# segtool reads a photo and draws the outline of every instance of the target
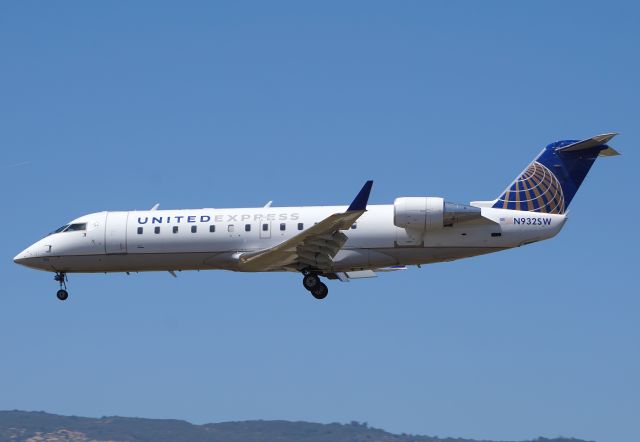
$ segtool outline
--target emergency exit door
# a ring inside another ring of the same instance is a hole
[[[108,212],[105,229],[105,254],[112,254],[127,253],[127,224],[129,212]]]
[[[260,224],[260,238],[267,239],[271,237],[271,221],[261,221]]]

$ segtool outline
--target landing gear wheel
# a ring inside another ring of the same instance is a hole
[[[62,272],[56,272],[55,277],[54,275],[54,280],[58,282],[60,286],[60,289],[58,290],[56,295],[59,300],[64,301],[68,298],[68,293],[66,289],[66,282],[67,280],[66,273]]]
[[[59,300],[61,301],[65,301],[68,297],[68,293],[66,290],[62,289],[58,290],[56,295]]]
[[[320,282],[319,283],[319,284],[314,287],[310,290],[313,296],[317,299],[325,299],[328,294],[328,288],[324,283]]]
[[[310,273],[310,274],[305,275],[303,279],[303,285],[307,290],[311,291],[320,284],[322,284],[319,277],[315,274]]]

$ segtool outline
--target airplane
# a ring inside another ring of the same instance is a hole
[[[550,143],[496,199],[462,204],[448,202],[440,197],[398,197],[392,205],[368,205],[373,181],[367,181],[349,206],[274,207],[270,202],[261,208],[158,210],[158,205],[147,211],[105,211],[82,216],[64,225],[28,247],[14,258],[14,262],[35,269],[52,272],[59,285],[57,299],[67,300],[67,273],[166,271],[176,277],[176,271],[219,269],[243,272],[262,272],[285,271],[302,273],[303,286],[317,299],[325,299],[329,288],[320,278],[344,281],[373,277],[380,272],[403,270],[410,266],[449,261],[510,249],[555,237],[565,225],[569,205],[597,157],[620,155],[607,144],[617,133],[608,133],[583,140],[564,140]]]

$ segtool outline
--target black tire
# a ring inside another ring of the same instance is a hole
[[[303,285],[307,290],[311,291],[317,286],[321,283],[320,278],[315,274],[308,274],[304,276],[303,281]]]
[[[311,292],[312,294],[315,298],[320,300],[325,298],[328,294],[328,288],[325,283],[320,282],[317,286],[312,289]]]
[[[56,295],[59,300],[61,301],[65,301],[68,297],[68,293],[66,290],[62,289],[59,289]]]

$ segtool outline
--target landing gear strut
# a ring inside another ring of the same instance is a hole
[[[309,272],[303,272],[304,276],[303,281],[303,286],[317,299],[323,299],[327,296],[328,292],[328,287],[322,282],[317,274]]]
[[[58,282],[60,286],[60,289],[58,290],[56,295],[59,300],[62,301],[66,300],[68,297],[68,293],[66,289],[66,282],[67,280],[66,273],[62,272],[56,272],[55,277],[54,275],[54,280]]]

